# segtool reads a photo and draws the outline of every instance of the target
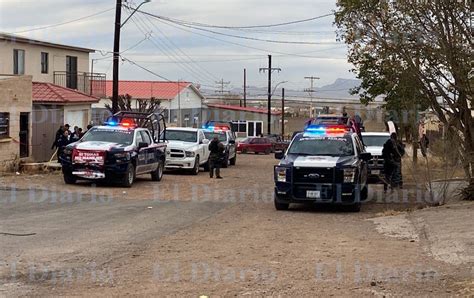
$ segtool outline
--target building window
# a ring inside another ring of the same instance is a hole
[[[23,75],[25,72],[25,50],[15,49],[13,51],[13,74],[18,75]]]
[[[46,74],[48,73],[49,63],[49,54],[45,52],[41,52],[41,72],[42,74]]]
[[[0,139],[8,138],[9,136],[9,113],[1,112],[0,113]]]

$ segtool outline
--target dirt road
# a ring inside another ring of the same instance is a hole
[[[198,177],[169,172],[159,184],[143,177],[130,189],[102,186],[92,187],[87,183],[66,187],[58,174],[2,177],[0,181],[6,189],[1,193],[0,226],[0,236],[0,295],[30,294],[89,295],[148,294],[198,296],[247,295],[253,296],[282,295],[300,296],[329,295],[343,296],[366,295],[445,295],[473,293],[471,248],[469,237],[462,238],[465,256],[457,263],[447,262],[433,254],[429,248],[440,239],[446,242],[449,238],[435,237],[435,227],[431,226],[423,232],[409,219],[426,210],[405,213],[405,209],[417,209],[419,202],[380,203],[371,202],[364,205],[360,213],[349,213],[331,208],[312,208],[297,206],[287,212],[276,212],[271,201],[273,160],[270,156],[240,155],[236,166],[223,170],[224,180],[212,180],[203,172]],[[441,216],[423,215],[438,225],[443,214],[437,209]],[[376,198],[380,189],[376,187],[371,190],[371,197]],[[397,234],[387,226],[410,232]],[[451,211],[448,216],[456,218],[459,213]],[[394,218],[389,225],[381,219]],[[469,211],[471,204],[459,209]],[[468,212],[463,220],[469,220]]]

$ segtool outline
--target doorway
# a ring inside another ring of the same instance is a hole
[[[66,87],[72,89],[77,89],[77,57],[71,56],[66,56]]]
[[[20,113],[20,124],[19,122],[20,130],[19,134],[20,148],[20,158],[30,157],[29,156],[29,113]]]

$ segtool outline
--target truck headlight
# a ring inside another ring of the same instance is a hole
[[[63,154],[67,156],[71,155],[73,151],[73,149],[68,147],[65,147],[63,151]]]
[[[129,152],[118,152],[120,153],[115,153],[114,156],[116,159],[129,159],[130,157],[130,156]]]
[[[275,173],[277,182],[287,182],[287,178],[286,180],[287,174],[287,168],[282,167],[278,167],[277,169],[276,167]]]
[[[195,152],[190,151],[186,151],[185,153],[186,157],[194,157],[195,156]]]
[[[344,171],[344,183],[352,183],[354,182],[356,169],[354,168],[345,168]]]

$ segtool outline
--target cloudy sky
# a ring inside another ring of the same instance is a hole
[[[273,54],[273,67],[280,67],[283,71],[274,74],[274,83],[289,81],[284,85],[289,89],[301,89],[309,87],[309,81],[304,76],[317,76],[321,79],[315,83],[319,86],[330,84],[337,78],[354,78],[349,71],[351,65],[346,62],[346,46],[336,41],[336,37],[333,16],[291,25],[266,28],[240,29],[222,29],[211,27],[185,27],[172,23],[168,23],[137,12],[122,28],[121,46],[122,56],[170,80],[186,80],[200,83],[208,89],[216,86],[215,80],[231,81],[227,88],[237,88],[243,86],[243,69],[247,68],[248,86],[266,86],[266,75],[259,72],[259,67],[267,67],[267,54]],[[91,57],[95,59],[94,72],[105,72],[110,79],[112,74],[112,60],[109,56],[113,46],[113,33],[115,0],[0,0],[0,31],[19,34],[32,38],[98,49]],[[142,6],[141,10],[154,14],[184,21],[222,26],[247,26],[273,24],[311,18],[331,13],[335,8],[335,0],[203,0],[199,1],[183,0],[154,0]],[[128,62],[121,62],[120,79],[143,80],[160,80],[156,76]],[[313,44],[294,44],[263,42],[220,35],[195,28],[250,38],[281,41],[317,43]],[[50,26],[89,16],[96,13],[101,13],[94,16],[59,26]],[[122,21],[129,16],[129,10],[123,9]],[[140,0],[127,1],[133,5],[140,4]]]

